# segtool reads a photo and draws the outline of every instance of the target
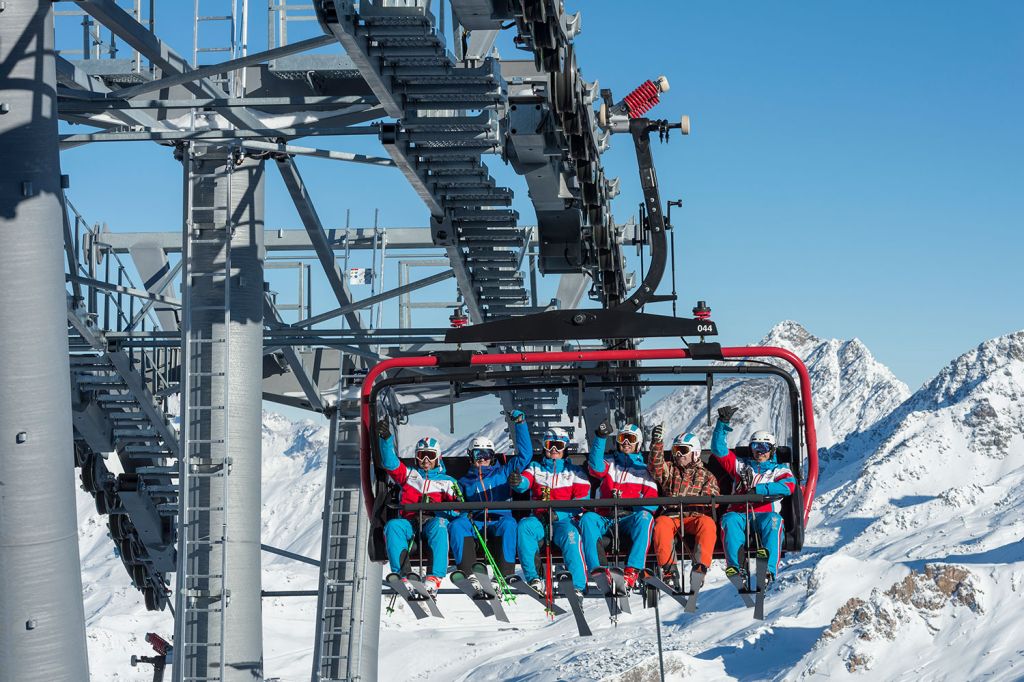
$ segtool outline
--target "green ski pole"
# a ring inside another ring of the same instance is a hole
[[[507,583],[502,573],[474,521],[470,518],[470,523],[479,544],[483,551],[488,563],[491,567],[496,579],[502,598],[506,603],[515,602],[516,597]],[[465,498],[459,485],[455,482],[454,489],[459,500],[465,502]]]

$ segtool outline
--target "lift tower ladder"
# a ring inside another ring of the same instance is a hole
[[[213,165],[213,172],[203,172],[190,144],[184,148],[185,228],[182,257],[182,342],[181,417],[179,473],[179,533],[176,606],[174,682],[207,682],[223,680],[225,621],[231,595],[224,581],[227,574],[228,492],[231,461],[228,446],[229,385],[226,376],[229,365],[232,218],[230,214],[232,161],[225,166]],[[223,287],[222,296],[203,296],[199,307],[193,302],[193,291],[198,283],[205,288]],[[220,261],[222,268],[197,268],[197,252],[224,249],[222,258],[202,257],[202,264]],[[197,203],[196,186],[208,182],[200,196],[204,203]],[[216,191],[218,183],[226,184],[226,192]]]
[[[247,0],[198,0],[194,0],[194,13],[192,62],[194,69],[208,64],[207,62],[199,63],[204,56],[213,56],[209,64],[231,60],[243,55],[246,49]],[[223,89],[228,96],[237,96],[241,95],[236,86],[234,71],[212,76],[208,79]],[[240,1],[242,20],[238,22],[238,13]],[[209,30],[203,30],[204,25],[209,25]]]
[[[371,589],[366,571],[376,567],[368,561],[366,548],[369,528],[360,486],[359,443],[359,419],[355,410],[343,411],[340,400],[331,416],[321,556],[321,578],[319,585],[314,662],[312,682],[321,682],[376,678],[362,668],[370,663],[361,655],[364,629],[368,627],[366,609],[379,609],[378,601],[366,599],[366,590]],[[380,585],[378,568],[374,585]]]

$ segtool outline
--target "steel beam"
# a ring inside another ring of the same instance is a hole
[[[75,681],[89,678],[76,517],[66,291],[64,286],[62,192],[60,178],[53,12],[51,0],[7,1],[0,16],[0,96],[3,106],[0,124],[0,232],[6,239],[0,254],[0,419],[0,593],[0,678],[23,681]]]
[[[277,160],[277,166],[309,236],[310,242],[320,261],[335,296],[342,307],[349,305],[353,300],[351,293],[337,263],[329,240],[293,158],[289,156]],[[358,330],[364,328],[358,311],[352,311],[344,315],[352,329]]]
[[[134,244],[141,242],[154,243],[169,254],[181,252],[181,231],[161,232],[113,232],[103,234],[102,244],[116,254],[129,253]],[[305,229],[267,229],[265,233],[265,247],[268,252],[312,251],[314,243]],[[429,228],[405,227],[390,227],[385,229],[389,251],[408,249],[434,249],[438,248],[433,242]],[[333,228],[327,230],[329,247],[336,251],[348,249],[359,250],[373,249],[374,237],[374,228]]]
[[[292,325],[291,328],[307,328],[324,321],[335,318],[353,311],[363,309],[378,303],[449,279],[455,276],[454,270],[448,270],[422,279],[381,293],[333,310],[306,319]]]
[[[315,126],[308,126],[289,128],[264,128],[261,121],[255,120],[255,124],[239,129],[217,129],[192,131],[182,130],[127,131],[68,134],[60,136],[60,149],[65,150],[90,143],[110,142],[153,141],[159,142],[190,140],[212,141],[257,138],[287,138],[360,135],[378,135],[376,126],[327,127]]]
[[[217,64],[200,67],[145,83],[115,91],[107,96],[121,99],[130,99],[139,95],[227,73],[247,66],[259,64],[274,59],[310,50],[337,42],[333,35],[323,35],[289,44],[261,52],[249,54],[242,57]]]

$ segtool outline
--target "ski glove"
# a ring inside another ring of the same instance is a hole
[[[524,423],[526,417],[524,412],[520,410],[516,409],[511,412],[509,416],[512,422],[517,424]]]
[[[740,479],[742,486],[745,491],[753,493],[755,488],[754,483],[754,471],[749,467],[744,467],[739,471]]]
[[[595,431],[595,435],[601,438],[605,438],[611,435],[612,431],[610,426],[606,421],[602,421],[597,427]]]
[[[724,422],[729,422],[739,409],[733,406],[724,406],[718,409],[718,415],[720,420]]]
[[[652,443],[658,443],[662,442],[663,435],[664,431],[664,427],[661,423],[653,428],[651,436]]]
[[[376,428],[377,434],[381,439],[386,440],[391,437],[391,433],[390,426],[387,419],[380,419],[377,423]]]
[[[510,487],[514,489],[520,486],[523,479],[520,472],[513,471],[509,474],[508,479],[508,483]]]

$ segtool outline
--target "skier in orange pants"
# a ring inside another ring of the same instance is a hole
[[[678,588],[679,580],[674,561],[675,541],[679,537],[680,523],[684,533],[694,537],[695,553],[692,564],[691,580],[694,573],[705,574],[710,566],[716,540],[717,529],[706,505],[688,505],[683,507],[681,519],[679,507],[664,507],[660,516],[656,517],[653,532],[653,544],[658,564],[667,583]],[[651,475],[659,483],[660,495],[668,497],[718,495],[720,491],[718,482],[714,475],[702,465],[700,441],[692,432],[678,435],[672,444],[672,461],[666,461],[660,439],[652,444],[649,468]],[[660,436],[660,428],[656,428],[655,433]]]

